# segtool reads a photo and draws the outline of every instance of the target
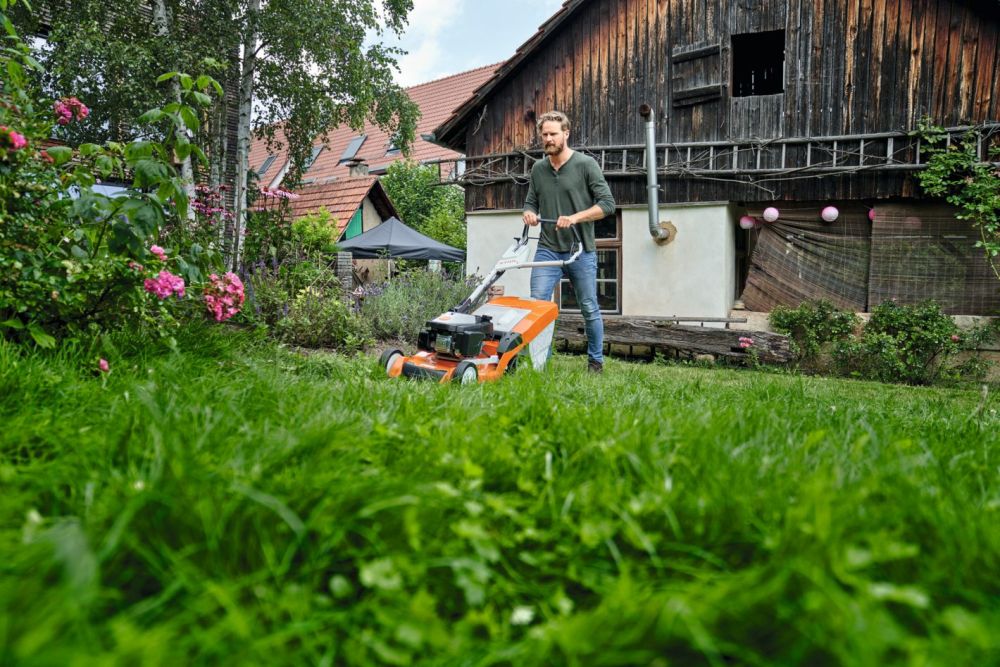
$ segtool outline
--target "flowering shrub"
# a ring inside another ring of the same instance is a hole
[[[0,147],[6,149],[5,152],[10,151],[17,151],[27,147],[27,141],[24,135],[12,130],[5,126],[0,126]]]
[[[56,122],[60,125],[66,126],[73,120],[83,120],[89,115],[89,111],[88,107],[75,97],[68,97],[56,101],[53,106],[56,116]]]
[[[214,316],[215,320],[221,322],[226,320],[239,312],[244,302],[244,286],[240,278],[232,272],[228,272],[221,277],[215,274],[209,276],[210,282],[204,289],[204,298],[207,309]]]
[[[189,204],[185,188],[173,165],[175,159],[187,155],[203,158],[199,149],[172,129],[180,125],[180,117],[197,118],[196,110],[186,103],[167,105],[170,111],[155,109],[144,115],[145,123],[166,122],[162,141],[141,140],[126,144],[64,146],[50,145],[55,128],[88,117],[88,107],[76,97],[64,97],[55,101],[40,99],[28,82],[26,72],[39,66],[29,57],[27,46],[12,33],[0,53],[0,144],[0,298],[0,335],[52,347],[58,338],[129,321],[171,321],[171,308],[179,308],[185,285],[200,281],[217,257],[181,235],[168,244],[175,250],[169,258],[162,247],[165,228],[183,228]],[[93,189],[100,179],[114,177],[123,181],[127,173],[131,185],[114,198]],[[185,99],[201,105],[205,95],[185,90]],[[0,6],[0,21],[6,19]]]
[[[144,287],[146,291],[151,293],[161,300],[166,299],[175,293],[180,298],[185,297],[185,284],[183,279],[165,270],[159,272],[156,278],[147,278],[144,282]]]
[[[893,301],[887,301],[875,307],[861,335],[838,343],[834,351],[834,359],[842,374],[887,382],[901,382],[911,384],[931,384],[936,381],[945,367],[944,361],[960,350],[957,328],[951,317],[942,312],[939,305],[931,301],[915,305],[900,305]]]

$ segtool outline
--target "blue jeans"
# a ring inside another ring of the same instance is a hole
[[[532,267],[530,282],[530,294],[532,299],[552,300],[555,287],[565,272],[571,283],[578,300],[585,323],[585,329],[588,343],[587,352],[590,360],[603,363],[603,344],[604,328],[597,298],[597,261],[596,252],[583,252],[575,262],[565,267]],[[540,246],[536,251],[534,261],[568,260],[571,256],[572,252],[556,252]]]

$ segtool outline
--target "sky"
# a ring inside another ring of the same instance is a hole
[[[403,88],[490,64],[502,62],[512,56],[518,47],[534,35],[538,27],[556,12],[564,0],[414,0],[414,7],[409,16],[409,22],[400,40],[390,33],[382,38],[385,44],[402,48],[409,53],[397,59],[401,69],[397,76],[397,81]]]

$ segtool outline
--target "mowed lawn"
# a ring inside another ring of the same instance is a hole
[[[1000,665],[1000,403],[992,392],[901,387],[761,372],[609,361],[602,377],[587,375],[584,358],[558,355],[547,374],[524,372],[484,386],[447,386],[387,379],[372,356],[300,355],[231,328],[194,328],[178,335],[176,352],[144,339],[117,335],[91,347],[40,356],[0,342],[0,664],[23,665],[776,665]],[[111,361],[110,376],[95,373],[100,356]]]

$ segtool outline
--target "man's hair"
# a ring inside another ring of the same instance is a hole
[[[570,130],[570,123],[568,117],[562,112],[553,110],[545,113],[540,116],[537,121],[537,129],[541,131],[543,123],[553,121],[560,123],[562,131],[566,131]]]

